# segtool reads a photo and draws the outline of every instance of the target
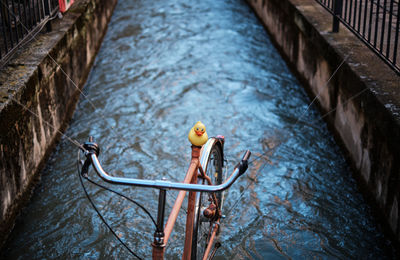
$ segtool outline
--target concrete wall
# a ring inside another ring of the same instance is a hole
[[[313,0],[247,0],[264,24],[275,44],[281,52],[290,66],[304,84],[311,97],[318,96],[317,101],[323,115],[330,112],[325,118],[348,157],[354,170],[354,174],[366,196],[376,210],[377,214],[388,234],[398,243],[400,239],[399,205],[400,197],[400,77],[393,71],[349,31],[342,26],[339,33],[331,33],[331,15]],[[345,58],[345,62],[327,85],[327,81]]]
[[[80,0],[75,3],[62,19],[57,19],[52,22],[53,32],[38,35],[33,41],[24,47],[8,65],[0,71],[0,246],[11,229],[16,215],[30,194],[33,186],[34,181],[38,179],[38,172],[60,135],[57,131],[63,131],[75,108],[79,94],[79,89],[83,86],[107,28],[108,23],[117,0]],[[64,71],[76,84],[66,78]],[[61,69],[53,60],[60,64]]]

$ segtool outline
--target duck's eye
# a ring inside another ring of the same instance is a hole
[[[196,131],[199,131],[199,128],[197,126]]]
[[[202,127],[201,131],[204,132],[204,129]]]

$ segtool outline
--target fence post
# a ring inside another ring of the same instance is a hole
[[[334,0],[333,3],[333,19],[332,32],[338,32],[339,30],[339,26],[340,22],[339,17],[341,16],[342,10],[343,1],[341,0]]]
[[[42,3],[44,4],[44,8],[45,16],[47,16],[49,19],[51,15],[50,7],[52,5],[50,4],[50,0],[46,0]],[[50,20],[49,20],[46,25],[47,32],[50,32],[51,30],[52,29]]]

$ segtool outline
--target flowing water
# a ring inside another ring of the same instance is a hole
[[[105,169],[114,174],[147,179],[183,180],[190,158],[190,145],[187,139],[187,133],[194,123],[200,120],[206,125],[209,136],[224,135],[226,139],[225,153],[230,172],[246,148],[252,150],[254,160],[246,175],[240,178],[228,191],[225,205],[226,213],[220,238],[222,246],[217,252],[217,259],[302,259],[306,258],[361,259],[394,258],[394,251],[377,226],[369,208],[360,194],[342,155],[315,108],[308,109],[309,99],[272,44],[263,27],[243,0],[201,1],[165,0],[144,1],[120,0],[117,6],[104,41],[84,90],[94,106],[82,97],[66,135],[83,142],[92,134],[102,148],[100,159]],[[55,258],[110,259],[124,259],[130,256],[128,251],[121,246],[100,220],[86,198],[80,185],[76,169],[77,148],[63,138],[43,171],[41,181],[34,193],[31,203],[24,210],[3,252],[3,259],[51,259]],[[90,194],[101,212],[117,233],[138,255],[147,259],[151,257],[150,245],[154,230],[150,219],[134,205],[85,181]],[[144,204],[155,217],[158,194],[156,190],[118,186],[113,188]],[[185,218],[183,210],[167,248],[167,259],[178,259],[183,248],[182,236]],[[168,191],[167,215],[177,192]],[[100,182],[92,172],[91,177]]]

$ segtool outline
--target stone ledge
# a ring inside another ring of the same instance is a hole
[[[318,96],[318,105],[329,126],[333,131],[338,142],[349,159],[357,179],[367,198],[375,208],[375,212],[383,219],[382,223],[392,238],[399,243],[400,237],[399,199],[400,195],[400,111],[400,77],[384,62],[353,34],[341,25],[339,33],[331,33],[331,26],[332,16],[314,0],[247,0],[266,27],[274,43],[305,87],[311,98]],[[327,86],[326,83],[345,58],[345,63],[341,66]]]
[[[62,19],[52,20],[52,32],[40,34],[33,40],[25,45],[0,72],[0,246],[4,242],[12,227],[15,218],[21,208],[30,196],[35,180],[39,178],[39,171],[60,136],[59,132],[64,130],[75,108],[80,91],[88,75],[107,28],[107,24],[111,16],[117,0],[108,1],[94,0],[81,0],[76,2]],[[75,82],[74,84],[66,78],[63,71]],[[19,103],[32,111],[35,115],[25,109]],[[51,128],[46,122],[52,125]]]

